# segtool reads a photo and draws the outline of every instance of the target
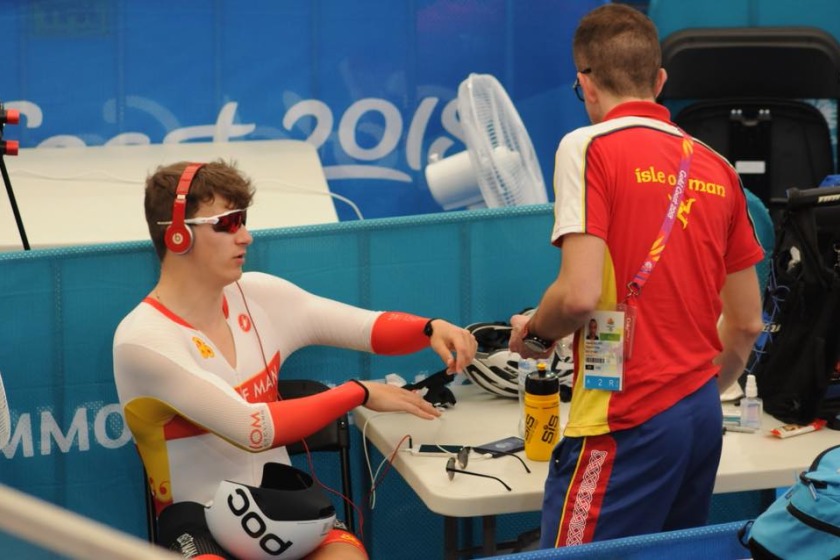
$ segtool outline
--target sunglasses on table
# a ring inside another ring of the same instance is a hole
[[[189,218],[184,220],[184,224],[195,225],[199,225],[206,224],[211,225],[213,230],[217,232],[236,233],[241,227],[246,225],[247,213],[247,209],[235,209],[213,216]],[[157,225],[171,225],[173,221],[158,221]]]
[[[512,491],[511,487],[500,478],[495,476],[465,470],[468,464],[468,460],[471,449],[470,447],[463,447],[458,451],[457,455],[449,458],[446,465],[446,469],[447,475],[450,480],[454,479],[455,473],[465,474],[485,478],[494,479],[504,486],[508,491]],[[504,456],[510,456],[516,458],[522,465],[528,474],[532,473],[526,463],[518,456],[512,453],[498,451],[494,451],[493,458]],[[458,466],[461,468],[456,468],[456,461]]]

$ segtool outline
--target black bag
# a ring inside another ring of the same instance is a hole
[[[740,535],[742,543],[749,548],[754,560],[785,560],[840,559],[840,446],[834,446],[824,451],[816,457],[809,469],[801,473],[798,482],[779,498],[764,512],[743,528]]]
[[[759,396],[763,399],[765,411],[785,423],[806,424],[817,418],[826,418],[830,427],[839,428],[837,415],[840,410],[840,343],[840,236],[840,187],[803,190],[791,189],[781,222],[771,263],[771,277],[764,295],[764,333],[758,338],[745,371],[756,375]]]

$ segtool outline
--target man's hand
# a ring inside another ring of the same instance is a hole
[[[400,387],[379,382],[361,381],[368,391],[368,397],[365,407],[378,412],[407,412],[424,419],[433,419],[440,416],[441,412],[430,403],[423,399],[419,392],[406,390]]]
[[[550,357],[554,349],[554,347],[543,353],[535,353],[523,344],[523,339],[528,331],[527,327],[532,315],[516,314],[510,318],[510,323],[512,327],[509,343],[509,350],[518,354],[523,358],[529,358],[542,359]]]
[[[442,319],[435,319],[432,323],[432,335],[430,339],[430,346],[440,357],[446,366],[447,372],[451,374],[462,371],[474,358],[477,348],[477,343],[472,333],[466,329],[458,327]]]

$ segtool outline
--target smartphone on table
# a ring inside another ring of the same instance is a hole
[[[474,447],[472,448],[479,453],[489,454],[495,457],[496,456],[515,453],[524,450],[524,442],[523,438],[515,436],[511,436]]]

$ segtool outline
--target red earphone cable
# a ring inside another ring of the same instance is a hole
[[[311,453],[305,438],[301,440],[303,444],[311,476],[323,489],[339,497],[351,506],[357,513],[359,520],[359,538],[364,542],[364,516],[360,508],[347,496],[323,483],[317,475],[314,466]],[[255,333],[266,370],[268,372],[269,368],[262,341],[250,310],[242,288],[238,281],[235,283],[240,293],[245,309]],[[279,401],[283,399],[278,390],[277,395]],[[349,528],[352,533],[353,528]],[[277,374],[279,377],[279,370]]]

